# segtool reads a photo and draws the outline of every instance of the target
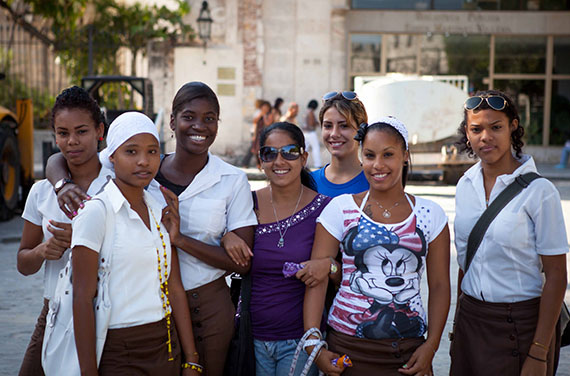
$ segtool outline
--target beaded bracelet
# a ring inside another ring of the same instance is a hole
[[[184,369],[190,368],[191,370],[195,370],[199,373],[201,374],[203,371],[203,366],[200,365],[196,363],[190,362],[185,362],[187,363],[183,363],[181,367]]]

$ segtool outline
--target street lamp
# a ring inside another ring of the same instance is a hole
[[[200,38],[204,42],[204,46],[206,46],[207,41],[211,38],[211,25],[213,22],[207,1],[203,1],[199,16],[197,20]]]

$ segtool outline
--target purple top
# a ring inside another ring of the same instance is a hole
[[[316,219],[331,199],[332,198],[319,194],[306,206],[291,217],[289,228],[284,238],[284,248],[277,247],[280,236],[276,222],[258,225],[255,232],[253,251],[254,255],[251,269],[252,281],[251,299],[250,306],[253,337],[258,340],[271,341],[301,338],[304,332],[303,321],[303,304],[305,289],[305,283],[295,278],[284,278],[282,271],[284,262],[294,262],[299,263],[310,259],[316,226]],[[282,233],[287,225],[287,218],[280,221]]]

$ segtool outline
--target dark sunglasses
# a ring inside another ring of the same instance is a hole
[[[507,101],[503,97],[495,95],[490,96],[474,96],[467,99],[464,104],[464,108],[467,110],[474,110],[478,108],[485,100],[491,109],[499,111],[503,110],[507,105]]]
[[[327,93],[322,97],[322,101],[325,102],[328,100],[332,99],[341,94],[343,98],[349,101],[350,101],[358,99],[358,94],[352,91],[343,91],[341,92],[337,91],[333,91],[328,93]]]
[[[295,144],[291,144],[278,148],[267,146],[260,147],[259,156],[262,162],[272,162],[276,160],[279,153],[286,160],[292,161],[296,160],[300,157],[303,152],[303,148]]]

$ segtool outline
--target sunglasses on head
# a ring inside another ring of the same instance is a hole
[[[262,162],[272,162],[276,160],[279,153],[286,160],[292,161],[296,160],[300,157],[303,152],[303,148],[295,144],[291,144],[278,148],[267,146],[260,147],[259,156]]]
[[[322,97],[322,101],[325,102],[328,100],[332,99],[339,95],[340,95],[345,99],[349,101],[353,100],[358,99],[358,94],[352,91],[343,91],[341,92],[337,91],[333,91],[328,93],[327,93]]]
[[[507,105],[507,101],[503,97],[496,95],[489,96],[474,96],[467,99],[464,104],[464,108],[467,110],[474,110],[478,108],[485,100],[489,107],[495,110],[500,111],[504,109]]]

